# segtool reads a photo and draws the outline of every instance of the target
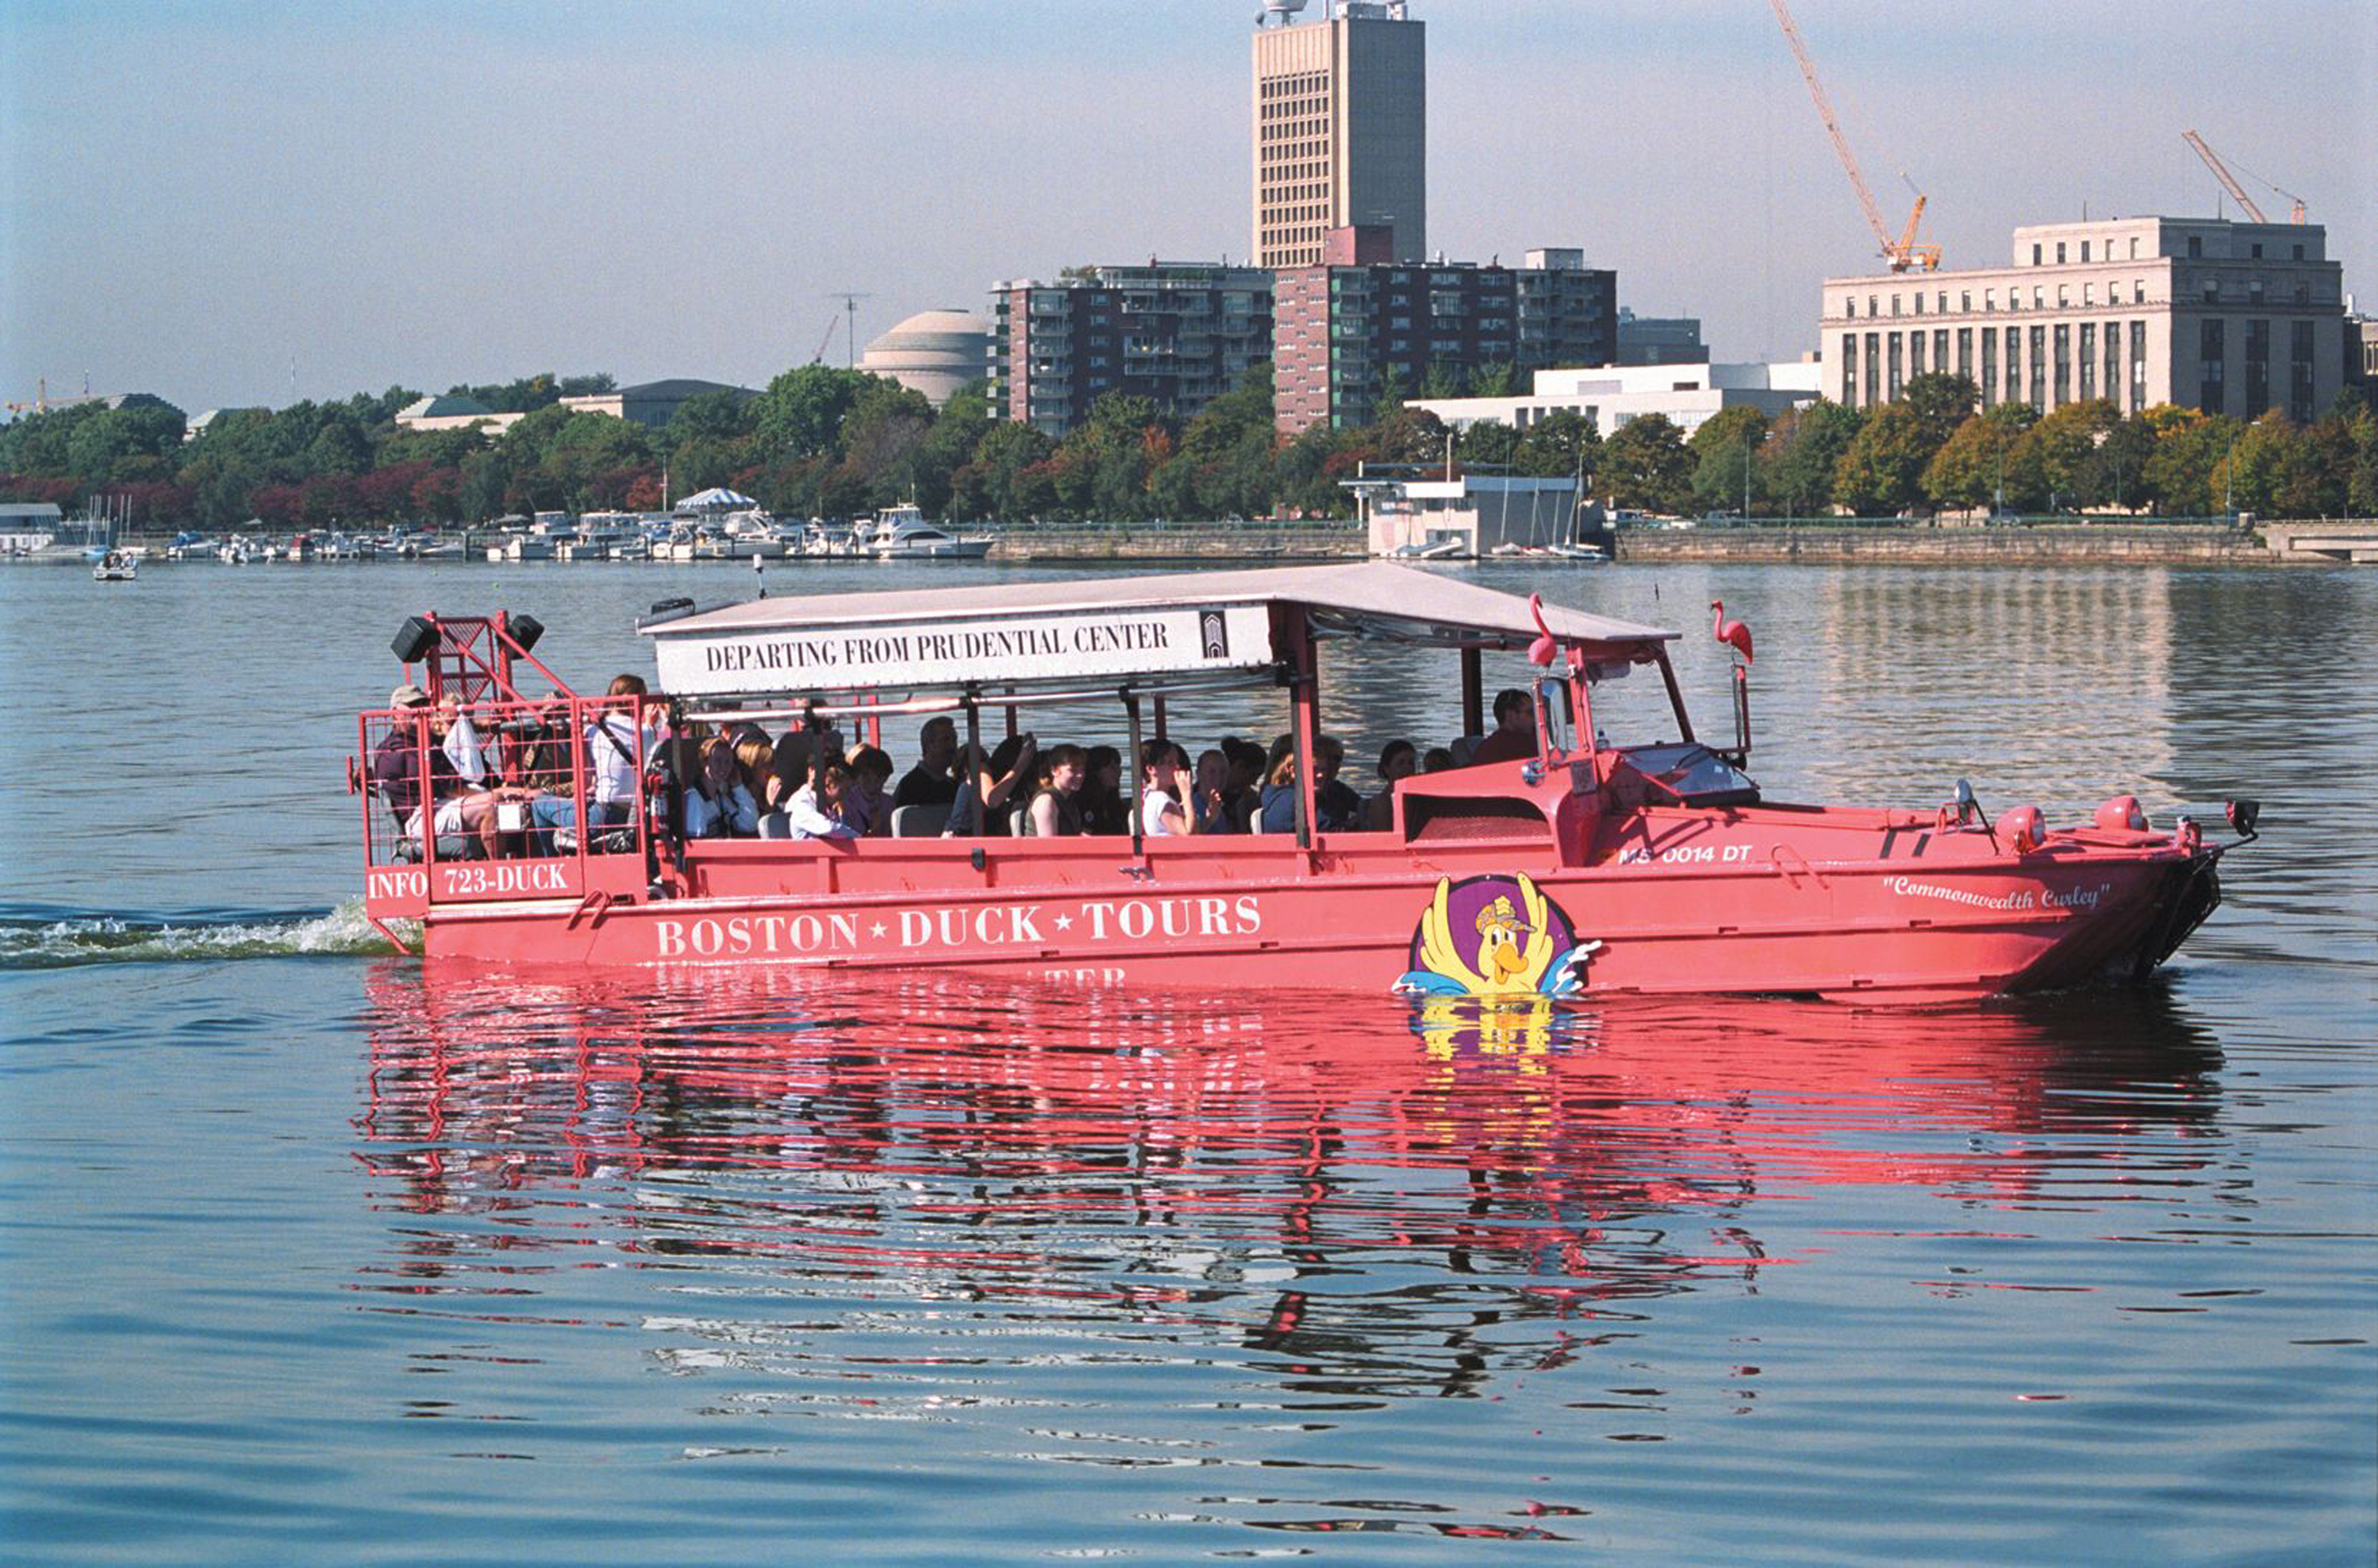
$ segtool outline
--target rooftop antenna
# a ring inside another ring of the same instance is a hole
[[[837,299],[843,302],[847,323],[847,367],[855,369],[856,357],[855,340],[857,305],[859,300],[871,297],[867,292],[828,292],[825,297]]]

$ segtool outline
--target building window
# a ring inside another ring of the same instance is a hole
[[[2005,359],[2004,401],[2010,403],[2022,401],[2021,367],[2021,328],[2011,327],[2005,329],[2004,342]]]
[[[1909,355],[1908,373],[1912,377],[1924,376],[1927,372],[1926,335],[1921,329],[1909,333]]]
[[[2143,412],[2146,405],[2147,386],[2146,341],[2145,322],[2134,319],[2129,326],[2129,359],[2131,377],[2130,413],[2135,414]]]
[[[1880,314],[1878,306],[1878,296],[1870,293],[1868,297],[1867,310],[1868,315],[1870,318]]]
[[[1948,314],[1948,294],[1945,290],[1940,292],[1936,297],[1936,310],[1938,314]]]
[[[2139,239],[2133,235],[2129,241],[2129,258],[2133,259],[2139,258]]]
[[[2252,259],[2264,259],[2264,248],[2262,244],[2254,243],[2250,246]]]
[[[2191,259],[2203,258],[2203,244],[2202,237],[2197,235],[2190,235],[2187,241],[2187,257]]]
[[[2067,258],[2067,248],[2065,243],[2058,242],[2056,245],[2056,261],[2058,265],[2065,265]]]
[[[2078,341],[2079,369],[2078,397],[2083,401],[2095,400],[2096,393],[2096,327],[2094,323],[2084,323],[2080,326]]]
[[[2217,304],[2219,300],[2219,285],[2217,280],[2209,278],[2204,281],[2203,289],[2203,299],[2205,304]]]
[[[2070,293],[2069,285],[2060,283],[2057,290],[2057,305],[2059,308],[2067,308],[2070,305]]]
[[[1971,379],[1974,374],[1973,358],[1973,329],[1969,327],[1957,329],[1957,348],[1956,375]]]
[[[2032,247],[2032,264],[2036,267],[2042,264],[2043,256],[2041,245],[2035,243]]]
[[[1845,297],[1844,301],[1844,314],[1846,318],[1855,319],[1856,315],[1856,300],[1854,295]]]
[[[1879,334],[1869,332],[1865,335],[1864,354],[1864,405],[1870,407],[1878,401],[1879,359]]]
[[[1947,374],[1949,370],[1949,333],[1946,329],[1935,329],[1933,336],[1932,368],[1936,374]]]
[[[1925,314],[1925,299],[1920,291],[1914,295],[1914,314],[1920,316]]]
[[[2226,323],[2217,317],[2201,322],[2200,354],[2200,411],[2206,413],[2226,413]]]
[[[1895,293],[1891,298],[1891,315],[1895,317],[1901,314],[1902,305],[1902,296]]]
[[[2054,404],[2060,407],[2072,401],[2072,330],[2069,325],[2059,322],[2054,329]]]
[[[1997,308],[1995,289],[1985,289],[1984,293],[1984,309],[1986,313],[1994,313]]]
[[[2146,304],[2146,292],[2144,280],[2141,278],[2133,280],[2133,294],[2132,303],[2142,305]]]
[[[1888,337],[1888,355],[1887,397],[1895,401],[1901,396],[1903,386],[1903,334],[1894,331]]]
[[[2095,304],[2094,295],[2094,283],[2084,281],[2082,294],[2082,303],[2084,307]]]
[[[2091,242],[2085,239],[2081,242],[2080,257],[2081,262],[2087,263],[2091,258]]]
[[[2300,244],[2297,244],[2292,246],[2292,260],[2300,261],[2305,260],[2305,246]]]
[[[2244,365],[2246,398],[2243,412],[2247,418],[2255,418],[2270,407],[2270,335],[2268,320],[2255,319],[2246,323],[2244,349]]]
[[[1960,295],[1959,313],[1964,314],[1970,314],[1972,310],[1972,295],[1970,291],[1961,291]]]
[[[2313,418],[2315,388],[2314,365],[2314,324],[2308,320],[2300,320],[2290,324],[2290,381],[2289,417],[2299,425],[2310,424]]]
[[[1981,353],[1979,381],[1983,404],[1986,408],[1995,406],[1998,401],[1997,366],[1998,331],[1985,327],[1981,333]]]
[[[1856,407],[1857,402],[1857,342],[1856,333],[1844,333],[1840,341],[1842,360],[1841,372],[1841,401],[1845,407]]]
[[[2120,323],[2109,320],[2104,326],[2104,395],[2119,407],[2120,393]]]
[[[2032,307],[2036,310],[2046,308],[2044,288],[2035,285],[2032,291]]]
[[[2034,325],[2029,330],[2028,353],[2029,358],[2029,400],[2036,412],[2047,412],[2047,355],[2046,327]]]

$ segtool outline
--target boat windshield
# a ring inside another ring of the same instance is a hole
[[[1628,764],[1684,805],[1716,806],[1756,804],[1759,792],[1755,781],[1706,746],[1696,742],[1686,742],[1621,748],[1621,754]]]

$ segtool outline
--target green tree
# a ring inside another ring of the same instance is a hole
[[[1463,463],[1505,467],[1512,464],[1520,442],[1520,434],[1514,426],[1496,421],[1481,419],[1459,430],[1457,437],[1457,454]]]
[[[1647,413],[1625,423],[1603,443],[1601,485],[1615,507],[1663,514],[1680,514],[1689,507],[1693,462],[1679,428],[1663,414]]]
[[[1767,414],[1755,407],[1738,406],[1722,410],[1696,429],[1687,445],[1693,458],[1692,499],[1699,510],[1740,511],[1747,517],[1762,504],[1757,456],[1771,428]]]
[[[2221,509],[2224,496],[2215,475],[2244,425],[2239,420],[2167,405],[2147,410],[2145,416],[2157,434],[2156,447],[2144,473],[2149,491],[2163,511],[2180,516],[2207,516]]]
[[[724,441],[739,440],[754,432],[756,417],[752,406],[754,401],[731,389],[721,389],[691,396],[676,408],[663,431],[666,442],[672,444],[696,438]]]
[[[1887,403],[1874,410],[1844,451],[1835,471],[1832,500],[1859,516],[1890,516],[1904,512],[1923,502],[1922,475],[1940,448],[1931,441],[1926,416],[1904,401]]]
[[[1925,438],[1935,451],[1979,408],[1980,397],[1976,384],[1967,377],[1946,373],[1928,373],[1912,377],[1905,383],[1899,401],[1918,418]]]
[[[2023,505],[2028,480],[2019,463],[2010,476],[2010,461],[2037,416],[2027,403],[2006,403],[1968,417],[1944,443],[1927,466],[1920,481],[1924,494],[1937,506],[1953,510]]]
[[[1600,471],[1603,445],[1593,420],[1579,412],[1563,409],[1548,413],[1532,424],[1520,437],[1512,458],[1515,473],[1530,477],[1585,477],[1590,484]]]
[[[1423,379],[1422,397],[1428,400],[1458,399],[1465,395],[1467,379],[1461,367],[1456,364],[1439,361],[1431,364]]]
[[[2098,446],[2121,421],[2111,401],[2094,400],[2060,405],[2038,420],[2024,436],[2012,460],[2029,475],[2035,473],[2048,507],[2060,509],[2080,504],[2084,478],[2096,460]]]
[[[1865,416],[1857,411],[1821,399],[1779,416],[1760,449],[1760,465],[1765,471],[1763,490],[1786,515],[1810,518],[1825,512],[1831,505],[1836,472],[1843,457],[1865,424]]]
[[[867,382],[875,378],[863,373],[812,364],[787,371],[774,378],[753,406],[754,428],[762,448],[775,459],[801,459],[836,451],[843,422]]]

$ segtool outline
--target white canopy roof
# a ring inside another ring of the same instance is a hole
[[[680,693],[912,687],[980,680],[1030,680],[1162,671],[1180,672],[1266,669],[1281,652],[1272,648],[1267,612],[1275,604],[1303,606],[1317,632],[1447,646],[1522,650],[1540,634],[1527,598],[1403,566],[1376,562],[1267,569],[784,596],[755,600],[643,628],[655,639],[664,689]],[[1543,620],[1555,638],[1627,659],[1675,633],[1547,604]]]
[[[767,597],[649,627],[648,634],[662,638],[724,632],[939,620],[971,620],[1003,615],[1054,614],[1252,603],[1302,604],[1329,618],[1403,622],[1414,628],[1472,633],[1479,645],[1522,648],[1539,633],[1525,597],[1387,561],[1094,579],[1078,579]],[[1545,604],[1546,626],[1562,640],[1612,643],[1674,640],[1672,631]]]

